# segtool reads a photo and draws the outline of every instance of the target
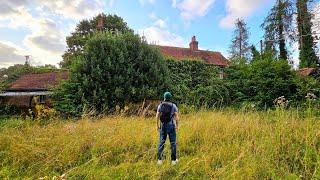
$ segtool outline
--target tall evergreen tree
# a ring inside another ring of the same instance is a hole
[[[311,0],[297,0],[296,2],[297,14],[297,19],[299,35],[299,46],[300,52],[299,56],[300,62],[300,67],[316,67],[318,62],[318,58],[316,55],[314,48],[315,45],[314,40],[312,34],[312,29],[311,31],[312,25],[311,18],[311,14],[308,10],[308,4]]]
[[[251,59],[252,61],[257,60],[261,58],[261,55],[254,45],[252,45],[251,48]]]
[[[72,34],[66,38],[67,46],[67,50],[63,56],[63,60],[64,61],[60,62],[60,66],[64,68],[70,68],[73,57],[83,52],[84,48],[84,46],[89,38],[97,31],[109,31],[114,33],[112,34],[121,33],[126,33],[128,32],[133,33],[133,30],[128,27],[126,22],[120,17],[116,15],[107,15],[103,13],[102,13],[89,20],[86,19],[81,21],[77,24],[75,31]]]
[[[244,20],[242,19],[237,19],[235,23],[235,29],[233,33],[233,38],[231,42],[229,53],[230,53],[230,59],[232,60],[243,59],[241,58],[249,59],[250,55],[250,46],[248,41],[249,39],[249,32],[246,24]]]
[[[278,45],[279,54],[279,58],[282,59],[288,60],[288,51],[286,48],[286,41],[289,40],[293,40],[294,36],[294,28],[292,24],[293,8],[291,0],[277,0],[276,4],[273,6],[268,15],[261,26],[264,29],[265,33],[264,35],[265,41],[274,43],[274,44]]]

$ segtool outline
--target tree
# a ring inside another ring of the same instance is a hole
[[[254,45],[252,45],[251,48],[251,59],[252,61],[257,60],[261,58],[261,55]]]
[[[265,31],[264,36],[266,42],[270,42],[278,45],[279,49],[279,58],[281,59],[288,60],[288,51],[286,48],[286,42],[287,40],[291,40],[291,42],[294,38],[294,28],[292,24],[293,11],[293,7],[291,1],[289,0],[277,0],[276,4],[273,7],[270,11],[268,15],[261,26],[264,30]],[[273,46],[272,44],[270,47]]]
[[[78,55],[82,53],[84,49],[84,46],[89,38],[97,31],[109,31],[113,33],[113,34],[122,33],[133,33],[133,30],[128,27],[126,22],[120,17],[116,15],[107,15],[103,13],[89,20],[86,19],[79,22],[76,27],[75,32],[71,33],[71,35],[66,38],[67,45],[68,47],[64,55],[63,56],[63,60],[64,61],[60,62],[60,66],[64,68],[70,68],[73,57]]]
[[[300,54],[299,52],[300,66],[301,68],[306,67],[316,67],[318,62],[318,57],[316,56],[315,49],[314,50],[315,46],[314,40],[312,34],[312,29],[311,31],[312,25],[311,18],[311,14],[308,10],[308,2],[311,0],[298,0],[296,1],[297,13],[297,19],[299,35],[299,44]]]
[[[75,116],[80,115],[84,110],[93,109],[98,113],[106,111],[114,111],[117,105],[122,109],[128,102],[139,102],[147,99],[160,98],[157,96],[166,89],[166,75],[167,70],[162,56],[158,50],[142,41],[140,37],[131,33],[126,33],[115,35],[109,32],[99,32],[87,41],[85,47],[83,54],[74,57],[69,80],[62,84],[56,91],[54,98],[56,101],[56,108],[62,112],[70,113]]]
[[[248,59],[250,55],[250,47],[248,42],[249,34],[247,26],[244,20],[242,19],[237,19],[235,23],[235,29],[233,33],[233,38],[231,43],[229,52],[231,56],[230,57],[231,60],[241,59],[243,58]]]

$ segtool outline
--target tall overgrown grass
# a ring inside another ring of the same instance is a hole
[[[0,130],[0,177],[9,179],[18,178],[37,178],[50,179],[55,176],[80,179],[199,179],[221,178],[226,179],[293,179],[300,178],[305,179],[320,178],[319,166],[320,130],[319,120],[311,117],[299,118],[299,113],[292,111],[277,110],[264,112],[204,111],[181,116],[180,127],[177,142],[178,148],[179,164],[175,166],[170,166],[170,154],[168,141],[165,150],[165,163],[161,166],[156,166],[156,153],[158,138],[155,119],[146,119],[131,117],[109,117],[99,120],[82,120],[75,122],[67,121],[59,121],[44,125],[40,125],[34,122],[28,121],[20,123],[7,121]]]

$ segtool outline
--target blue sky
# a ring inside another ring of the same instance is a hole
[[[250,43],[258,45],[259,41],[263,34],[260,25],[273,4],[275,0],[54,0],[2,0],[0,3],[0,68],[24,62],[24,55],[31,55],[31,63],[35,65],[52,64],[57,65],[61,58],[66,46],[65,39],[74,29],[76,24],[82,19],[94,16],[101,12],[115,14],[121,16],[135,32],[146,36],[149,42],[153,41],[163,45],[178,46],[187,47],[193,35],[196,36],[199,42],[199,47],[203,49],[222,52],[227,57],[233,29],[234,20],[238,18],[244,18],[248,25],[250,32]],[[297,58],[295,54],[293,58]]]

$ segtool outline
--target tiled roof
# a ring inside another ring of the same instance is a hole
[[[52,87],[58,84],[59,80],[63,80],[68,78],[68,74],[67,70],[62,72],[53,72],[37,74],[27,74],[22,76],[17,80],[11,84],[7,90],[8,91],[33,91],[44,90],[48,90]]]
[[[301,77],[306,77],[311,75],[317,70],[314,68],[303,68],[298,70],[297,71],[298,75],[303,76]]]
[[[202,60],[207,63],[212,64],[223,67],[228,66],[229,62],[220,52],[207,51],[203,50],[195,50],[193,51],[189,48],[185,48],[166,46],[157,46],[160,50],[163,55],[165,56],[174,58],[180,60]]]

